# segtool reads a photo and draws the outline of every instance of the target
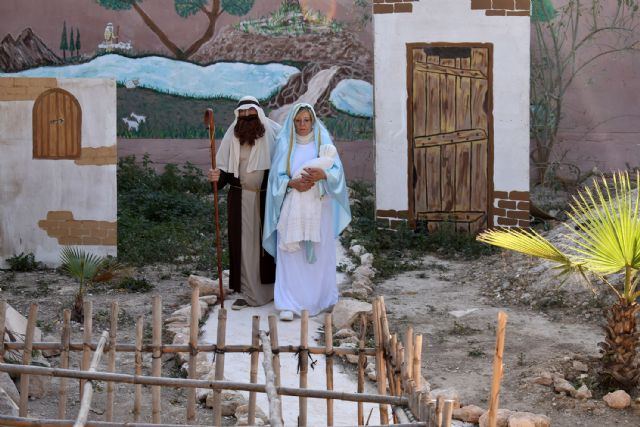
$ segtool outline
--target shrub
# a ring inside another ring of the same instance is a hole
[[[37,270],[41,265],[41,263],[36,261],[33,253],[27,253],[21,252],[21,253],[12,257],[6,259],[6,261],[9,265],[9,269],[12,271],[25,272]]]

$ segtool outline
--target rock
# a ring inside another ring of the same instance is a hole
[[[359,340],[357,337],[353,336],[352,337],[348,337],[344,338],[338,340],[339,344],[339,346],[342,346],[344,344],[352,344],[357,345],[359,344]]]
[[[59,356],[61,352],[59,349],[51,349],[49,350],[42,350],[42,355],[47,358]],[[60,338],[52,335],[48,335],[43,338],[44,343],[45,342],[60,342]]]
[[[202,378],[206,376],[210,371],[213,367],[211,362],[209,360],[207,353],[198,353],[196,357],[196,378]]]
[[[206,388],[198,388],[196,394],[198,402],[205,402],[206,403],[208,396],[213,394],[213,390]],[[215,381],[215,369],[214,365],[211,365],[210,369],[206,376],[201,379],[211,381]]]
[[[374,370],[367,373],[367,377],[370,378],[368,379],[374,382],[377,380],[377,375],[374,368]]]
[[[233,391],[223,391],[221,394],[221,410],[222,416],[233,416],[239,406],[248,404],[246,400],[240,393]],[[212,408],[213,406],[213,390],[209,390],[206,399],[206,406]]]
[[[4,372],[0,372],[0,389],[3,389],[8,396],[15,402],[13,403],[19,404],[19,392],[16,386],[13,381],[10,377],[8,373]]]
[[[0,388],[0,414],[11,416],[15,416],[15,417],[19,416],[19,408],[12,398],[8,395],[4,389]]]
[[[217,296],[212,294],[212,295],[201,296],[199,299],[209,305],[215,305],[217,302],[218,298]]]
[[[553,379],[553,387],[556,392],[561,393],[565,393],[571,396],[575,396],[576,392],[577,392],[574,386],[569,382],[565,379],[560,376],[555,376]]]
[[[510,416],[513,412],[507,409],[498,409],[496,421],[496,427],[508,427],[508,420]],[[480,417],[478,422],[480,427],[488,427],[488,411],[485,411]]]
[[[372,266],[374,258],[374,256],[370,253],[365,253],[361,255],[360,258],[361,265],[368,266]]]
[[[194,286],[196,283],[199,287],[199,294],[202,298],[202,296],[214,295],[219,298],[219,282],[205,277],[194,275],[190,275],[188,279],[189,286]],[[223,272],[223,288],[225,295],[231,292],[228,286],[228,273],[226,276]]]
[[[372,312],[372,304],[349,298],[341,298],[335,305],[332,312],[333,324],[337,329],[350,328],[354,321],[358,318],[361,313],[365,313],[369,316]]]
[[[541,414],[537,414],[526,412],[513,412],[508,419],[508,427],[548,427],[552,424],[550,418],[546,416]]]
[[[5,330],[11,334],[5,333],[4,336],[4,341],[11,341],[24,342],[24,338],[26,333],[27,319],[23,316],[7,303],[5,303]],[[42,333],[39,327],[35,327],[34,330],[33,342],[42,342]],[[22,352],[16,351],[14,355],[18,360],[22,360]],[[13,336],[13,339],[9,338]]]
[[[576,360],[575,359],[572,363],[572,366],[574,370],[579,372],[583,372],[584,373],[589,371],[588,366],[584,363],[580,361]]]
[[[549,386],[553,384],[553,378],[551,373],[546,371],[544,371],[537,377],[535,377],[530,381],[536,384],[540,384],[542,385]]]
[[[248,404],[244,404],[237,407],[235,412],[233,415],[236,417],[237,421],[236,425],[248,425]],[[268,417],[265,414],[260,407],[256,406],[255,424],[253,425],[259,426],[264,425],[269,423]]]
[[[344,328],[339,330],[334,334],[334,338],[337,339],[345,338],[350,337],[357,337],[357,335],[355,331],[354,331],[350,328]]]
[[[589,399],[593,396],[591,392],[586,385],[583,384],[576,392],[575,396],[573,396],[577,399]]]
[[[631,405],[631,399],[630,395],[623,390],[618,390],[608,394],[603,397],[603,399],[610,408],[617,409],[623,409]]]
[[[350,251],[356,256],[362,256],[360,255],[364,253],[364,247],[356,244],[350,247]]]
[[[458,420],[475,424],[479,423],[480,416],[486,411],[478,406],[472,405],[468,405],[460,408],[454,409],[453,414],[453,418]]]
[[[454,400],[454,409],[460,408],[460,398],[459,394],[456,389],[448,388],[441,388],[435,389],[430,391],[432,399],[436,399],[440,397],[444,400]]]
[[[48,376],[43,376],[29,375],[29,397],[35,399],[40,399],[46,396],[50,386],[52,379]],[[20,387],[20,380],[18,379],[16,383],[16,387],[19,391]]]
[[[361,265],[355,269],[353,273],[354,278],[357,279],[360,277],[366,278],[370,279],[374,277],[376,273],[375,269],[369,265]]]

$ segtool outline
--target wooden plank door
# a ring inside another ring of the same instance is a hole
[[[33,109],[33,158],[48,159],[71,159],[80,157],[81,147],[81,108],[76,98],[70,93],[62,89],[54,88],[44,92],[36,99]]]
[[[409,60],[409,140],[409,210],[411,223],[425,220],[430,231],[445,222],[453,223],[458,230],[473,233],[492,225],[488,221],[489,200],[491,194],[490,181],[492,161],[491,132],[491,45],[414,44],[408,46]]]

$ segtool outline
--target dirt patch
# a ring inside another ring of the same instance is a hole
[[[453,388],[457,391],[463,404],[473,404],[486,408],[490,392],[497,312],[501,310],[508,314],[503,375],[499,407],[544,414],[550,417],[554,426],[605,426],[636,425],[640,409],[640,404],[636,403],[626,410],[609,410],[601,399],[602,391],[594,391],[594,398],[582,401],[556,393],[548,386],[534,384],[531,380],[543,371],[561,374],[576,385],[584,383],[593,389],[598,353],[597,343],[604,338],[601,326],[602,308],[609,302],[605,295],[594,296],[577,281],[568,281],[562,289],[547,265],[516,254],[505,252],[471,261],[446,260],[430,257],[424,259],[424,269],[403,274],[378,285],[375,292],[384,295],[392,330],[403,331],[412,324],[415,332],[423,334],[423,373],[433,388]],[[575,360],[589,366],[589,371],[583,376],[573,370]],[[631,398],[640,397],[640,391],[636,390]]]

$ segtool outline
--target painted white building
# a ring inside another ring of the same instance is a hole
[[[374,29],[376,157],[376,215],[381,226],[393,227],[406,220],[413,226],[419,220],[426,221],[431,230],[444,221],[456,223],[456,228],[472,232],[491,226],[524,227],[529,226],[529,100],[530,0],[438,0],[390,1],[374,3]]]
[[[98,79],[20,78],[0,77],[0,223],[0,266],[7,267],[6,259],[22,253],[34,253],[36,260],[51,266],[58,265],[61,246],[79,246],[86,251],[99,255],[116,255],[117,233],[116,154],[116,86],[114,81]]]

